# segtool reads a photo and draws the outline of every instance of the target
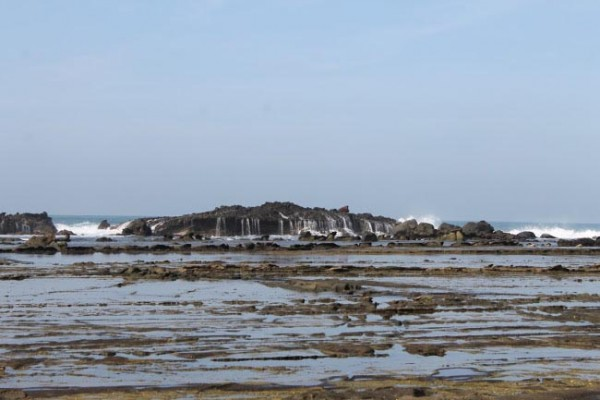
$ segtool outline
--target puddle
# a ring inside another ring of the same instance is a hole
[[[466,381],[471,380],[475,378],[480,378],[488,375],[489,374],[477,370],[473,368],[442,368],[435,371],[435,373],[431,375],[432,378],[437,379],[443,379],[455,381]]]

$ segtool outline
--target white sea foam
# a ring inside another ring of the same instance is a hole
[[[98,229],[99,223],[97,222],[86,221],[73,224],[56,223],[55,225],[58,231],[65,230],[73,232],[76,236],[91,237],[112,236],[121,234],[124,228],[130,224],[130,221],[117,225],[111,227],[107,229]]]
[[[429,223],[433,225],[437,228],[441,223],[441,219],[436,216],[430,214],[428,215],[416,216],[412,216],[412,215],[405,217],[397,219],[400,223],[413,219],[417,220],[417,222],[422,223],[422,222],[427,223]]]
[[[539,237],[543,234],[548,234],[561,239],[593,238],[600,236],[600,231],[591,229],[574,229],[556,226],[527,225],[519,228],[510,230],[509,233],[513,234],[517,234],[524,231],[529,231],[535,233]]]

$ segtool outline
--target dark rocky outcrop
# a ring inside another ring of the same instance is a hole
[[[417,239],[434,238],[438,236],[438,232],[432,224],[423,222],[419,223],[414,219],[410,219],[401,223],[398,223],[394,228],[393,233],[395,239],[404,240],[412,240]]]
[[[464,235],[462,234],[461,227],[459,226],[447,223],[441,223],[437,230],[438,232],[438,237],[443,240],[454,241],[461,241],[464,239]]]
[[[481,221],[477,222],[468,222],[462,227],[462,231],[463,235],[467,238],[491,238],[492,234],[494,233],[494,229],[492,225],[485,221]]]
[[[473,241],[500,242],[513,243],[517,244],[514,235],[497,230],[497,232],[487,221],[469,222],[462,227],[453,224],[443,223],[436,229],[432,224],[423,222],[419,223],[414,219],[395,224],[393,231],[393,239],[404,240],[416,240],[431,239],[445,241],[461,242],[466,239]],[[535,237],[532,233],[524,233],[521,240],[524,240]]]
[[[97,228],[97,229],[101,230],[105,230],[110,228],[110,223],[105,219],[101,221]]]
[[[535,233],[529,231],[525,231],[517,234],[513,237],[517,240],[523,241],[526,240],[532,240],[537,238],[537,235],[536,237]]]
[[[418,226],[418,223],[416,219],[410,219],[397,224],[394,226],[393,233],[394,238],[399,239],[412,239],[416,230]]]
[[[297,235],[305,231],[309,231],[327,236],[334,231],[338,232],[337,240],[341,236],[350,236],[354,237],[358,234],[373,232],[385,234],[391,233],[395,220],[369,214],[359,214],[319,208],[307,208],[288,202],[270,202],[257,207],[229,206],[219,207],[212,211],[185,215],[177,217],[147,218],[135,220],[122,232],[126,234],[152,234],[160,236],[169,235],[178,236],[187,233],[206,237],[217,236],[239,236],[288,235]]]
[[[556,237],[550,234],[545,233],[541,235],[540,238],[545,239],[556,239]]]
[[[56,229],[51,219],[46,212],[37,214],[33,213],[11,214],[0,213],[0,234],[39,234],[44,235],[56,233]]]
[[[415,233],[416,237],[421,238],[431,238],[435,236],[436,236],[437,232],[435,228],[432,224],[423,222],[419,223],[415,231]]]
[[[558,240],[557,245],[560,247],[593,247],[600,246],[600,239],[584,238],[580,238],[578,239],[570,239],[572,240],[562,239]]]
[[[378,235],[372,232],[368,232],[370,233],[365,233],[362,238],[363,241],[366,242],[376,242],[379,240]]]
[[[122,235],[129,235],[148,236],[152,235],[152,230],[148,225],[146,220],[142,219],[138,219],[133,221],[126,227],[122,231]]]
[[[441,235],[446,235],[453,232],[460,231],[461,227],[459,226],[447,223],[443,223],[442,222],[438,228],[438,233]]]

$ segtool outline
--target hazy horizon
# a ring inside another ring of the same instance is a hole
[[[234,0],[176,0],[168,2],[55,0],[46,2],[0,0],[0,42],[4,51],[0,55],[0,212],[47,212],[52,215],[177,215],[210,210],[221,205],[257,206],[267,201],[290,201],[306,207],[336,208],[348,204],[352,212],[365,212],[392,217],[434,215],[444,220],[571,222],[600,222],[599,186],[592,182],[600,143],[600,28],[597,23],[599,1],[555,2],[540,0],[460,0],[411,2],[335,0],[244,1]]]

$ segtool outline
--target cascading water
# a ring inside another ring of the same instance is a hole
[[[262,234],[261,233],[260,224],[260,219],[254,219],[253,217],[252,222],[252,230],[251,234],[258,235]]]
[[[337,222],[334,218],[327,216],[327,231],[329,232],[333,231],[337,231]]]
[[[244,218],[240,220],[241,230],[241,236],[252,236],[261,235],[260,219],[256,218]]]
[[[225,218],[221,217],[219,217],[218,216],[216,225],[215,234],[217,237],[226,236],[227,232],[226,226],[226,222]]]

